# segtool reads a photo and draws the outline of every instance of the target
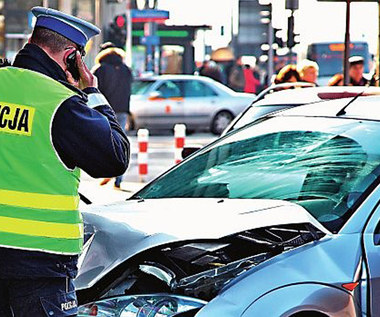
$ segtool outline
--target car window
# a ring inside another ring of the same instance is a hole
[[[154,82],[155,81],[145,80],[137,80],[132,82],[131,93],[133,95],[141,95],[145,93],[152,85]]]
[[[163,98],[183,97],[179,84],[177,82],[169,80],[163,82],[156,90],[160,92],[161,93]]]
[[[215,96],[217,95],[215,91],[210,87],[206,84],[197,80],[186,80],[188,81],[184,81],[183,80],[185,97],[208,97]]]
[[[268,132],[254,136],[253,130],[260,128],[253,125],[237,133],[233,133],[179,166],[146,187],[137,195],[143,198],[192,197],[202,198],[209,197],[217,198],[256,199],[277,199],[289,201],[301,205],[323,224],[333,231],[342,226],[348,215],[348,211],[354,208],[355,204],[374,180],[373,172],[380,164],[380,150],[375,145],[380,136],[380,132],[375,123],[345,123],[340,126],[320,131],[318,127],[326,124],[326,120],[312,120],[308,118],[299,121],[288,118],[275,118],[264,122]],[[302,129],[296,130],[297,126],[302,125]],[[269,132],[277,129],[281,131]]]
[[[253,105],[245,111],[245,112],[238,121],[237,120],[232,128],[232,129],[236,129],[244,126],[245,125],[250,123],[257,119],[270,113],[273,112],[288,108],[293,107],[299,106],[299,104],[288,104],[284,103],[286,104],[277,104],[273,105],[257,106]]]

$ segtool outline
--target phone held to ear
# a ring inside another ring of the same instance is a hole
[[[71,74],[73,76],[74,80],[78,81],[80,77],[78,68],[76,60],[76,51],[73,51],[73,52],[69,54],[66,60],[66,62],[68,70]]]

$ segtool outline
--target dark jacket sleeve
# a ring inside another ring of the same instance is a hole
[[[100,105],[92,109],[86,105],[86,101],[81,97],[76,95],[65,101],[58,109],[54,117],[52,125],[52,141],[58,155],[67,168],[71,169],[79,167],[91,176],[96,178],[101,177],[111,177],[122,175],[126,170],[129,163],[130,149],[130,145],[127,137],[118,123],[111,107],[106,104]],[[83,91],[89,94],[93,93],[100,93],[96,88],[88,88]]]

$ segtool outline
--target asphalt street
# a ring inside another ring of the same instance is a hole
[[[114,180],[111,180],[107,185],[100,186],[101,179],[95,179],[82,172],[81,179],[81,184],[79,189],[80,193],[87,197],[93,204],[103,204],[126,199],[153,179],[167,170],[174,165],[174,135],[169,132],[164,134],[162,133],[149,136],[148,151],[148,174],[142,178],[138,173],[138,166],[137,162],[138,146],[136,133],[130,133],[129,138],[131,145],[131,161],[128,169],[123,177],[123,181],[121,185],[121,190],[117,190],[113,188]],[[211,142],[218,137],[210,133],[196,133],[185,137],[185,147],[195,143],[203,146]],[[83,208],[86,206],[82,200],[81,207]]]

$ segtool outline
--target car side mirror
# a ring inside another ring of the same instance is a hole
[[[200,145],[190,145],[192,146],[187,146],[183,148],[182,153],[181,151],[182,159],[188,158],[187,157],[201,149],[203,147]]]
[[[148,99],[151,100],[157,100],[164,99],[162,93],[158,91],[153,91],[148,94]]]

